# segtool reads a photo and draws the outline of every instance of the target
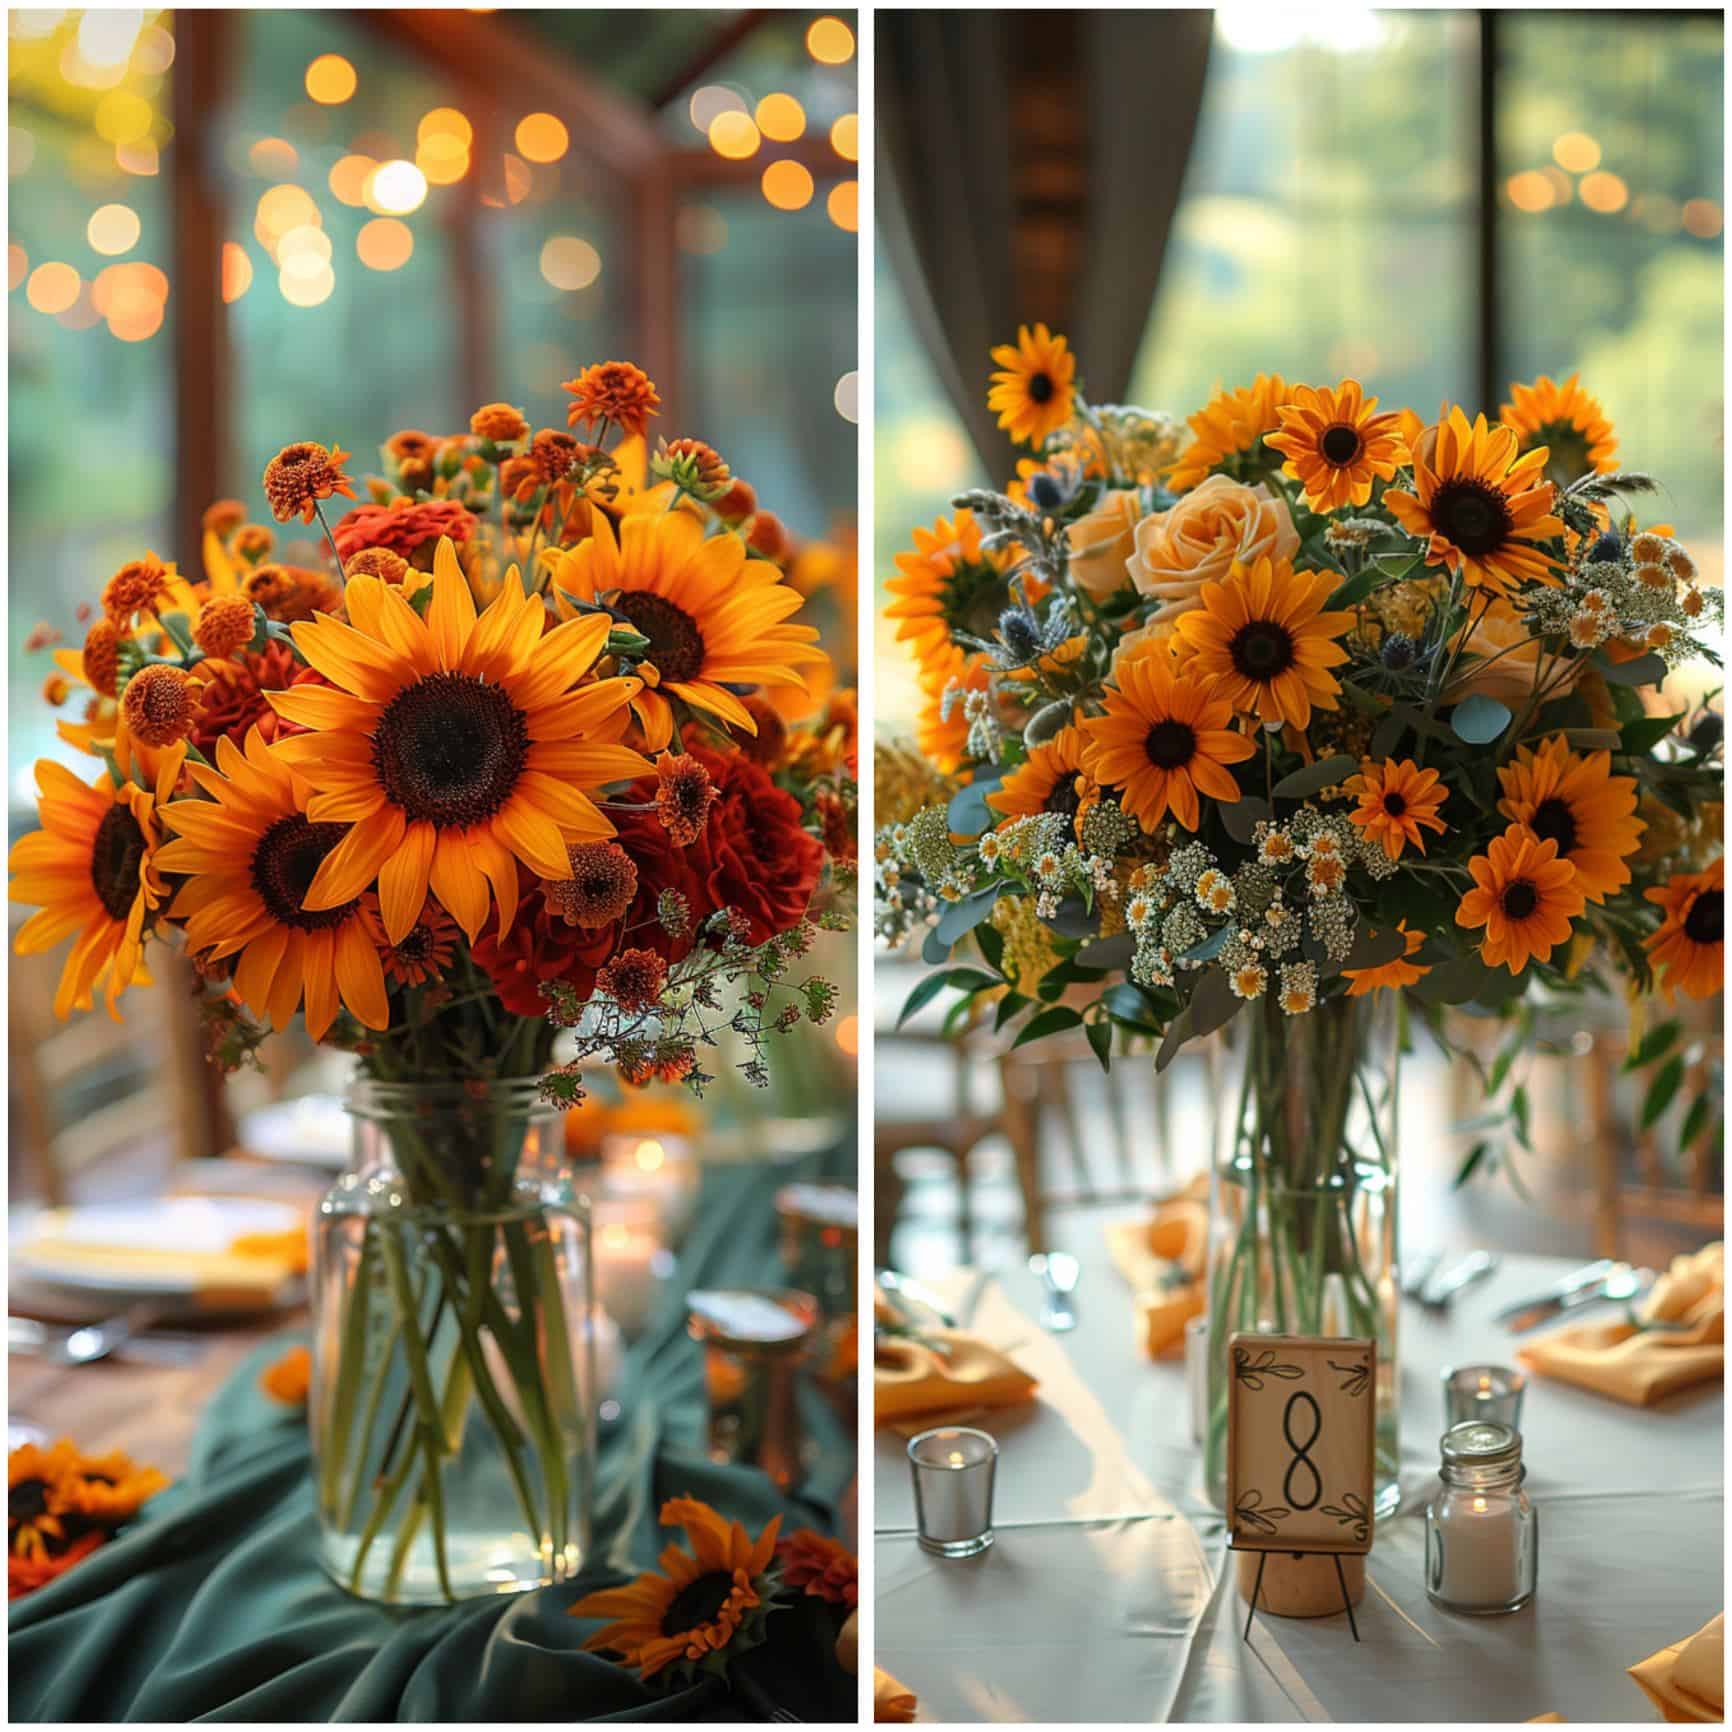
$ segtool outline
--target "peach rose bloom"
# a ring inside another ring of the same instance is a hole
[[[1587,666],[1585,658],[1566,665],[1562,658],[1543,654],[1539,641],[1531,637],[1524,623],[1507,602],[1495,598],[1469,634],[1457,633],[1456,650],[1474,653],[1480,660],[1460,663],[1442,693],[1444,703],[1455,704],[1472,695],[1484,695],[1518,712],[1540,683],[1553,697],[1573,687]]]
[[[1088,513],[1069,527],[1069,572],[1074,582],[1097,601],[1104,600],[1128,581],[1128,561],[1135,549],[1134,539],[1141,507],[1139,495],[1133,490],[1115,489],[1106,491]]]
[[[1164,604],[1152,618],[1165,623],[1196,606],[1203,582],[1224,580],[1235,561],[1248,565],[1259,558],[1292,559],[1300,540],[1284,500],[1272,494],[1265,483],[1250,488],[1225,476],[1211,475],[1168,510],[1147,516],[1135,527],[1134,550],[1127,561],[1132,582],[1141,594],[1159,599]]]

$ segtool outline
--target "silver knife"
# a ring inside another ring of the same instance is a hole
[[[1470,1254],[1444,1272],[1429,1279],[1418,1295],[1420,1303],[1431,1308],[1441,1308],[1457,1293],[1469,1285],[1494,1273],[1500,1261],[1494,1254],[1481,1250]]]
[[[1630,1266],[1603,1258],[1565,1277],[1550,1288],[1504,1307],[1493,1316],[1508,1332],[1517,1333],[1531,1328],[1564,1310],[1603,1296],[1610,1282],[1632,1276]]]

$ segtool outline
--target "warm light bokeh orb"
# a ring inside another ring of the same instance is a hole
[[[838,380],[833,396],[834,405],[838,414],[848,422],[857,424],[859,419],[859,375],[857,371],[849,371]]]
[[[51,315],[64,311],[76,301],[81,284],[79,273],[69,264],[55,261],[41,264],[29,276],[26,293],[29,304],[39,312]]]
[[[373,157],[356,154],[346,154],[331,167],[328,178],[328,185],[333,195],[343,204],[353,207],[363,206],[366,201],[366,190],[369,177],[375,173],[380,165]]]
[[[426,175],[410,161],[396,159],[381,164],[367,182],[367,206],[380,214],[405,215],[420,207],[427,195],[428,185]]]
[[[1719,235],[1723,226],[1723,213],[1720,205],[1712,199],[1694,198],[1685,202],[1680,213],[1682,225],[1691,235],[1701,239],[1709,239]]]
[[[746,160],[756,153],[761,143],[761,137],[757,125],[749,115],[739,110],[731,110],[718,114],[712,121],[708,129],[708,138],[711,148],[719,155],[730,160]]]
[[[839,157],[851,162],[857,161],[859,149],[858,118],[857,113],[848,113],[839,117],[831,126],[830,139],[832,148]]]
[[[806,117],[804,109],[797,99],[786,93],[776,92],[767,95],[758,103],[755,114],[756,124],[764,137],[779,142],[790,142],[802,136],[806,128]]]
[[[562,235],[552,237],[544,244],[540,256],[540,268],[543,278],[555,288],[569,292],[579,291],[590,286],[599,276],[602,266],[600,254],[591,243],[577,236]]]
[[[1577,190],[1583,204],[1600,214],[1614,214],[1624,208],[1629,199],[1628,187],[1620,176],[1604,171],[1597,171],[1583,177]]]
[[[858,232],[858,181],[848,180],[836,184],[827,196],[826,207],[830,220],[839,228],[847,232]]]
[[[815,189],[812,175],[802,164],[791,159],[781,159],[767,164],[761,177],[761,188],[766,201],[775,208],[786,211],[800,210],[811,202]]]
[[[127,205],[114,203],[100,206],[89,219],[86,232],[88,243],[94,251],[107,256],[116,256],[126,253],[140,240],[141,224],[138,214]]]
[[[1553,157],[1560,168],[1575,174],[1586,173],[1598,167],[1601,160],[1601,147],[1593,137],[1583,132],[1572,131],[1561,134],[1553,143]]]
[[[694,129],[707,136],[712,123],[719,115],[729,112],[745,112],[746,104],[735,90],[723,85],[710,84],[699,87],[691,96],[688,107],[689,116]]]
[[[252,172],[266,179],[280,180],[295,173],[299,165],[299,156],[294,146],[287,140],[277,137],[267,137],[256,140],[248,150],[247,162]]]
[[[221,293],[225,303],[232,303],[246,293],[253,280],[254,272],[252,262],[244,247],[234,242],[225,242],[222,249],[221,270]]]
[[[526,115],[518,124],[514,136],[518,153],[530,163],[551,164],[563,158],[569,147],[569,134],[565,125],[555,116],[542,111]]]
[[[401,268],[412,256],[414,244],[413,232],[407,224],[395,218],[382,217],[373,219],[363,226],[356,239],[357,256],[367,268],[379,271],[391,271]]]
[[[335,286],[334,272],[327,262],[316,275],[291,274],[285,270],[279,277],[279,287],[285,301],[296,307],[307,308],[318,306],[330,298]]]
[[[305,70],[305,88],[308,96],[316,103],[333,106],[345,103],[354,95],[357,87],[357,74],[352,64],[342,56],[334,53],[326,53],[315,58]]]
[[[852,58],[855,46],[853,33],[847,24],[837,18],[826,16],[814,20],[807,31],[806,44],[808,52],[814,60],[827,65],[842,65]]]
[[[1552,185],[1545,175],[1539,171],[1527,170],[1511,176],[1505,186],[1506,195],[1516,209],[1531,214],[1538,213],[1550,208],[1556,200],[1556,194]]]
[[[23,283],[28,273],[28,254],[22,246],[16,243],[9,243],[8,252],[8,283],[9,291],[16,291]]]

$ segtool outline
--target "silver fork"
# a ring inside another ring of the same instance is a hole
[[[1040,1319],[1041,1326],[1050,1332],[1061,1333],[1073,1330],[1078,1322],[1071,1300],[1080,1275],[1080,1266],[1076,1258],[1066,1253],[1036,1253],[1029,1258],[1029,1269],[1044,1283],[1046,1292]]]

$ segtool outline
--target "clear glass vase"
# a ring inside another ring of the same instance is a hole
[[[594,1283],[588,1199],[573,1192],[560,1111],[542,1102],[534,1078],[469,1084],[355,1083],[347,1103],[355,1126],[354,1163],[325,1196],[314,1226],[313,1375],[309,1406],[323,1566],[341,1586],[364,1598],[396,1604],[446,1604],[476,1596],[524,1591],[575,1577],[590,1553],[595,1447]]]
[[[1208,1298],[1208,1415],[1203,1444],[1206,1485],[1214,1502],[1225,1504],[1227,1344],[1234,1332],[1369,1337],[1377,1342],[1376,1437],[1376,1511],[1390,1515],[1399,1502],[1397,1325],[1399,1296],[1396,1219],[1398,1090],[1402,1008],[1399,994],[1383,989],[1362,997],[1326,999],[1307,1014],[1286,1016],[1272,993],[1252,1003],[1224,1030],[1215,1055],[1216,1130],[1211,1187]]]

